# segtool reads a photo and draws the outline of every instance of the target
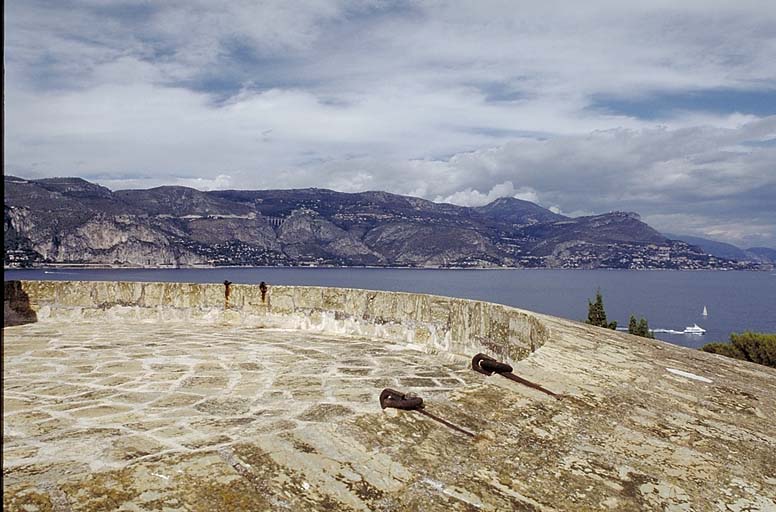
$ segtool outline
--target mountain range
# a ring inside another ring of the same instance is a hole
[[[742,249],[734,245],[704,238],[686,235],[678,235],[665,233],[665,236],[671,239],[680,240],[700,248],[707,253],[722,258],[740,261],[749,261],[776,264],[776,249],[765,247],[754,247]]]
[[[200,191],[189,187],[166,186],[143,190],[111,190],[79,178],[51,178],[34,180],[4,176],[4,263],[6,267],[60,264],[152,266],[288,265],[333,266],[610,268],[755,268],[762,263],[709,254],[696,244],[666,237],[641,221],[637,213],[621,212],[573,218],[557,214],[534,203],[513,198],[502,198],[482,207],[464,207],[382,192],[343,193],[325,189]]]

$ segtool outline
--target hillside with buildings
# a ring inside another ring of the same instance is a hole
[[[182,267],[240,265],[263,266],[372,266],[454,268],[516,267],[523,268],[716,269],[753,269],[766,263],[715,256],[692,244],[667,238],[640,220],[638,214],[623,211],[575,218],[560,215],[528,201],[503,197],[483,207],[471,208],[382,192],[342,193],[324,189],[200,191],[192,188],[168,186],[145,190],[111,190],[76,177],[29,180],[6,175],[4,198],[4,264],[8,267],[27,267],[45,264],[65,264]]]

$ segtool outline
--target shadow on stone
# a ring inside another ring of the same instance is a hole
[[[37,315],[30,305],[29,296],[24,290],[20,281],[4,281],[4,323],[3,327],[9,326],[20,325],[37,322]]]

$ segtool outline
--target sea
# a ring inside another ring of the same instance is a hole
[[[228,280],[234,283],[323,286],[426,293],[494,302],[583,322],[587,316],[588,300],[595,300],[596,289],[601,291],[607,316],[626,329],[630,315],[646,318],[657,339],[695,349],[710,341],[727,341],[731,333],[749,331],[776,333],[776,272],[714,271],[662,271],[511,269],[463,270],[429,269],[256,267],[222,267],[189,269],[85,269],[81,268],[13,269],[4,271],[4,280],[24,279],[37,280],[74,280],[218,283]],[[683,334],[684,328],[696,324],[706,330],[705,334]],[[708,314],[703,316],[704,306]]]

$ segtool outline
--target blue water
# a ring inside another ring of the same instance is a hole
[[[767,272],[560,270],[453,270],[286,268],[216,268],[212,269],[85,269],[9,270],[4,272],[4,279],[164,281],[179,282],[220,283],[227,279],[235,283],[255,284],[264,281],[270,284],[328,286],[416,292],[476,299],[505,304],[580,321],[586,319],[588,299],[594,299],[596,289],[600,287],[608,317],[626,328],[630,314],[647,317],[651,328],[681,330],[696,323],[708,331],[703,335],[656,333],[657,338],[688,347],[699,347],[709,341],[727,341],[731,332],[745,331],[776,332],[776,274]],[[708,311],[708,317],[701,316],[704,305]]]

